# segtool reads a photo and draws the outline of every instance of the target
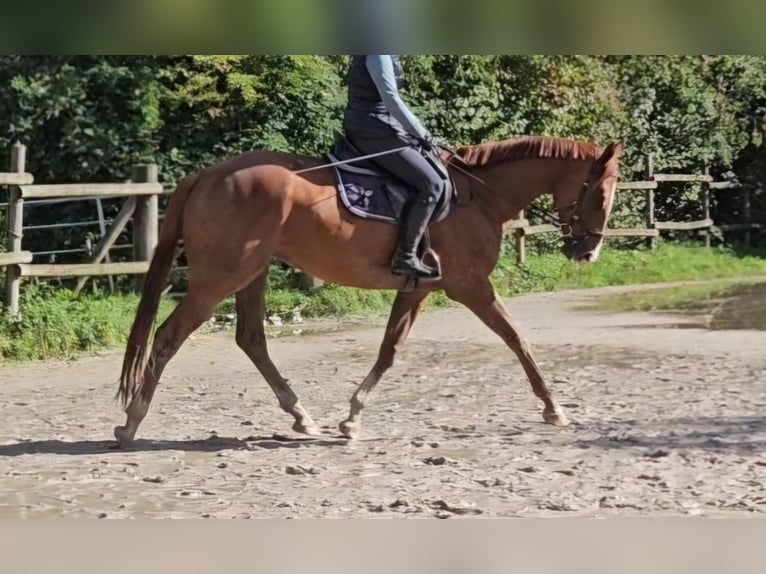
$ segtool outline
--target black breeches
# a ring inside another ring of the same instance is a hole
[[[416,201],[427,203],[435,203],[440,199],[446,187],[446,183],[442,177],[417,149],[411,148],[396,153],[377,157],[369,160],[390,174],[400,179],[417,190]],[[371,154],[397,148],[408,144],[408,141],[396,136],[369,138],[348,132],[347,137],[363,154]]]

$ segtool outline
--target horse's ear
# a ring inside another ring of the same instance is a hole
[[[601,165],[605,165],[612,160],[617,158],[621,156],[625,149],[625,143],[621,140],[619,141],[610,143],[599,158],[598,161]]]

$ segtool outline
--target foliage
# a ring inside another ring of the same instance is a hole
[[[624,104],[620,101],[615,70],[607,65],[603,58],[590,56],[504,56],[500,60],[499,74],[503,81],[503,115],[514,119],[510,124],[515,126],[515,135],[526,134],[541,134],[589,140],[604,144],[608,141],[622,137],[626,123]]]
[[[120,344],[126,340],[138,302],[138,296],[133,294],[109,296],[85,294],[75,298],[69,290],[54,288],[45,284],[28,284],[22,289],[21,314],[19,318],[10,317],[7,313],[0,314],[0,357],[18,360],[43,359],[58,357],[67,358],[78,354]],[[173,306],[171,302],[165,301],[160,309],[160,320],[165,318]]]
[[[8,150],[16,139],[27,145],[27,170],[33,172],[37,182],[63,181],[113,181],[130,177],[130,165],[152,158],[157,148],[157,135],[163,124],[159,113],[160,93],[156,79],[158,60],[150,57],[62,56],[1,56],[0,61],[0,82],[9,87],[0,93],[0,148]]]
[[[162,111],[165,123],[173,129],[163,130],[155,159],[167,178],[174,180],[196,169],[224,158],[262,147],[283,151],[314,154],[322,153],[330,148],[335,130],[339,128],[343,102],[339,77],[331,60],[310,56],[184,56],[168,59],[161,76],[163,88]]]
[[[508,135],[507,121],[498,111],[501,99],[501,87],[496,56],[461,56],[447,55],[443,56],[412,56],[403,58],[405,77],[403,95],[414,112],[419,116],[438,139],[452,144],[477,143],[494,139],[502,139]]]
[[[638,173],[642,171],[641,156],[649,153],[653,154],[656,166],[664,170],[698,172],[706,166],[722,167],[731,165],[735,156],[746,142],[736,120],[737,101],[733,99],[734,93],[720,89],[706,60],[699,56],[622,56],[607,59],[615,66],[622,100],[630,111],[629,137],[633,154],[628,155],[625,164]]]

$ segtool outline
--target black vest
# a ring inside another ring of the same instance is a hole
[[[366,67],[366,56],[352,56],[347,78],[348,82],[348,108],[359,111],[385,113],[386,109],[381,99],[377,88]],[[395,77],[397,84],[397,88],[401,88],[401,84],[403,76],[401,65],[397,56],[392,56]]]
[[[402,129],[398,121],[388,112],[372,79],[366,67],[366,56],[355,56],[351,57],[350,65],[347,76],[348,88],[348,102],[344,116],[344,122],[347,129],[360,130],[374,129],[379,122],[395,128],[398,131]],[[395,77],[398,89],[402,87],[403,72],[398,56],[392,56]]]

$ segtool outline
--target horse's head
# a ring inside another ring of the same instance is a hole
[[[561,224],[561,229],[566,241],[565,251],[568,257],[579,263],[588,263],[596,261],[603,243],[605,231],[612,207],[619,171],[619,158],[625,149],[622,141],[609,144],[600,156],[591,165],[587,178],[582,184],[579,190],[574,190],[567,196],[556,197],[556,206]]]

